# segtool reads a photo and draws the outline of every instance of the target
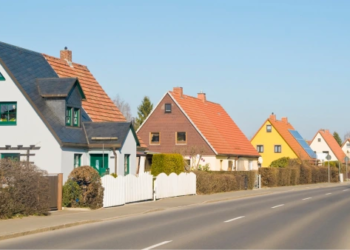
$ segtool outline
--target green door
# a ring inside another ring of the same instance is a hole
[[[105,175],[108,170],[108,154],[90,154],[90,165],[99,172],[99,173],[101,177]]]
[[[130,172],[130,155],[125,155],[124,158],[124,174],[125,176],[129,174]]]

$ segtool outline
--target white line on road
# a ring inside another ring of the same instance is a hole
[[[312,197],[308,197],[308,198],[301,199],[303,200],[307,200],[312,199]]]
[[[328,193],[324,195],[329,195],[333,193]]]
[[[223,222],[226,223],[237,220],[244,218],[246,216],[242,216],[229,220]]]
[[[155,245],[149,247],[147,248],[142,249],[144,250],[148,250],[156,248],[156,247],[164,245],[169,243],[173,241],[171,240],[169,241],[165,241]]]
[[[272,209],[284,206],[284,204],[281,204],[273,207],[271,207]]]

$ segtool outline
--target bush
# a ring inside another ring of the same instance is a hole
[[[290,159],[289,157],[283,157],[281,158],[280,158],[274,161],[270,164],[270,167],[285,168],[288,166]]]
[[[155,154],[153,156],[151,169],[151,173],[154,177],[155,176],[159,175],[160,173],[164,173],[168,175],[171,173],[174,173],[179,174],[185,170],[185,163],[182,155],[180,154]]]
[[[277,168],[261,168],[259,169],[259,173],[261,176],[261,185],[264,186],[269,187],[273,187],[277,186],[278,182],[279,170],[281,169]]]
[[[277,185],[280,186],[287,186],[291,185],[291,168],[280,168],[278,172],[278,181]]]
[[[0,163],[0,219],[3,219],[21,216],[38,215],[48,215],[50,206],[49,205],[50,200],[49,193],[49,181],[47,177],[47,172],[41,170],[34,165],[28,163],[3,159]]]
[[[63,199],[66,205],[72,207],[88,207],[92,209],[96,209],[103,206],[103,192],[104,190],[102,186],[101,179],[97,171],[93,168],[89,166],[82,166],[84,167],[79,167],[73,170],[70,174],[67,181],[64,186],[63,195]]]
[[[112,177],[117,178],[119,176],[115,173],[110,174]]]
[[[253,189],[254,185],[256,172],[254,171],[234,171],[230,172],[226,171],[193,171],[197,177],[197,194],[209,194],[214,193],[234,191],[241,190],[249,189]]]

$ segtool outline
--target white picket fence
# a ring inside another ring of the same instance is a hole
[[[114,206],[123,205],[127,203],[133,202],[153,199],[153,176],[149,174],[143,174],[137,177],[133,175],[119,176],[115,178],[109,175],[102,177],[102,185],[104,189],[103,207],[110,207]]]
[[[153,199],[153,191],[156,199],[164,198],[196,194],[196,175],[193,173],[181,173],[179,176],[173,173],[168,176],[163,173],[157,176],[154,185],[154,192],[153,189],[153,176],[147,173],[145,173],[138,176],[131,175],[114,177],[107,175],[101,178],[104,189],[103,207],[109,207],[121,205],[128,203]]]
[[[168,176],[163,173],[157,176],[155,183],[155,193],[156,199],[188,195],[192,195],[196,194],[196,175],[193,173],[182,173],[179,175],[172,173]]]

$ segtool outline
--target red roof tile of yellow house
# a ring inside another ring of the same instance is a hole
[[[197,98],[182,94],[182,88],[174,88],[174,90],[169,92],[169,93],[175,101],[206,140],[211,146],[217,154],[230,155],[254,156],[258,157],[260,156],[250,142],[223,108],[220,104],[214,103],[206,100],[206,95],[203,93],[198,94],[198,98]]]
[[[345,161],[345,158],[346,156],[342,149],[337,142],[329,130],[322,129],[318,131],[325,141],[334,154],[337,158],[338,161],[343,162]],[[316,134],[317,136],[317,133]]]
[[[43,55],[59,77],[77,77],[86,96],[86,100],[83,100],[83,107],[90,117],[94,122],[115,121],[126,121],[125,117],[122,114],[100,85],[86,66],[71,62],[72,58],[71,51],[65,50],[61,52],[61,58],[57,58],[44,54]]]
[[[295,130],[293,126],[289,123],[287,118],[285,117],[280,120],[276,120],[276,115],[272,114],[268,119],[268,120],[281,136],[300,159],[308,160],[312,160],[312,159],[309,155],[296,139],[294,137],[290,132],[289,130]]]

